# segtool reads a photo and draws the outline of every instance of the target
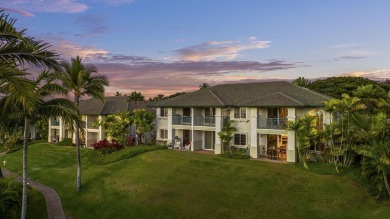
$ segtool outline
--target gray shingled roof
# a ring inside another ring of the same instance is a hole
[[[86,115],[104,115],[113,114],[119,112],[131,111],[135,109],[135,106],[133,102],[127,102],[128,97],[126,96],[108,96],[110,97],[105,97],[104,102],[103,102],[98,99],[92,98],[87,100],[83,100],[79,102],[79,107],[81,114]],[[148,102],[137,103],[137,108],[141,109],[145,109],[150,112],[154,112],[153,108],[147,107]]]
[[[322,107],[324,101],[327,101],[331,98],[327,96],[302,87],[297,86],[285,81],[274,81],[270,82],[245,83],[235,84],[226,84],[218,85],[168,99],[153,103],[149,106],[156,107],[221,107],[223,106],[252,107]]]

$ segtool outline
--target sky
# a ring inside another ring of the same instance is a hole
[[[325,0],[177,0],[0,0],[0,8],[17,20],[16,25],[17,29],[27,29],[26,34],[53,45],[49,48],[59,54],[61,59],[67,61],[78,55],[83,58],[83,62],[95,65],[100,73],[108,76],[110,83],[105,95],[113,95],[116,91],[126,94],[136,91],[142,92],[147,98],[160,94],[168,95],[173,93],[197,90],[202,83],[214,84],[249,82],[265,80],[291,80],[298,77],[313,79],[336,76],[359,76],[377,80],[390,78],[390,0]]]

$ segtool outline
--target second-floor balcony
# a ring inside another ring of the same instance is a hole
[[[191,125],[191,120],[192,120],[191,116],[185,116],[177,115],[173,115],[172,118],[172,124],[175,125]]]
[[[197,126],[207,126],[211,127],[215,126],[215,117],[212,117],[208,116],[204,117],[200,115],[195,115],[193,120],[194,124],[192,125]],[[175,125],[187,125],[191,126],[192,124],[192,116],[187,116],[175,115],[173,116],[172,117],[172,124]]]
[[[195,116],[194,119],[194,126],[215,126],[215,117],[205,116],[207,117],[199,116]]]
[[[264,118],[258,117],[257,128],[260,129],[272,129],[285,130],[287,127],[287,118]]]

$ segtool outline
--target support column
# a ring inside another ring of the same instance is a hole
[[[257,141],[258,140],[257,137],[257,117],[258,111],[257,113],[257,108],[249,108],[250,122],[250,142],[249,146],[250,152],[250,156],[253,158],[259,158],[259,149]]]
[[[60,141],[64,140],[65,130],[65,124],[62,118],[60,118],[59,121],[59,128],[60,126],[59,133],[59,137],[58,141]]]
[[[215,154],[221,154],[222,152],[222,145],[221,140],[218,135],[218,132],[220,132],[222,128],[222,112],[221,108],[216,108],[215,113],[215,144],[214,146]]]
[[[174,144],[173,139],[174,139],[172,125],[172,121],[173,109],[171,108],[167,108],[168,112],[168,119],[167,123],[168,123],[167,129],[168,131],[168,135],[167,144],[171,144],[170,143]]]
[[[52,117],[49,117],[48,126],[48,141],[50,144],[53,140],[52,133],[52,129],[51,125]]]
[[[98,137],[97,141],[100,141],[104,139],[105,137],[105,130],[103,125],[100,125],[99,128]],[[98,119],[100,122],[103,121],[104,117],[103,119],[103,116],[98,116]]]
[[[191,112],[191,151],[195,151],[195,147],[194,134],[194,108],[190,108]]]
[[[296,146],[295,131],[289,131],[291,130],[287,131],[288,136],[287,149],[287,162],[295,162],[297,161],[296,150]],[[295,121],[296,117],[296,109],[294,108],[288,108],[288,115],[287,117],[288,121]]]

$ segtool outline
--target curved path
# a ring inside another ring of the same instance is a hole
[[[55,190],[49,187],[34,181],[30,180],[28,180],[29,186],[40,191],[44,196],[45,197],[48,214],[48,218],[51,219],[66,219],[62,206],[61,200],[59,196]],[[0,168],[0,171],[2,171],[2,175],[5,177],[11,178],[15,178],[18,182],[22,183],[22,177],[19,176],[11,172],[4,168]]]

